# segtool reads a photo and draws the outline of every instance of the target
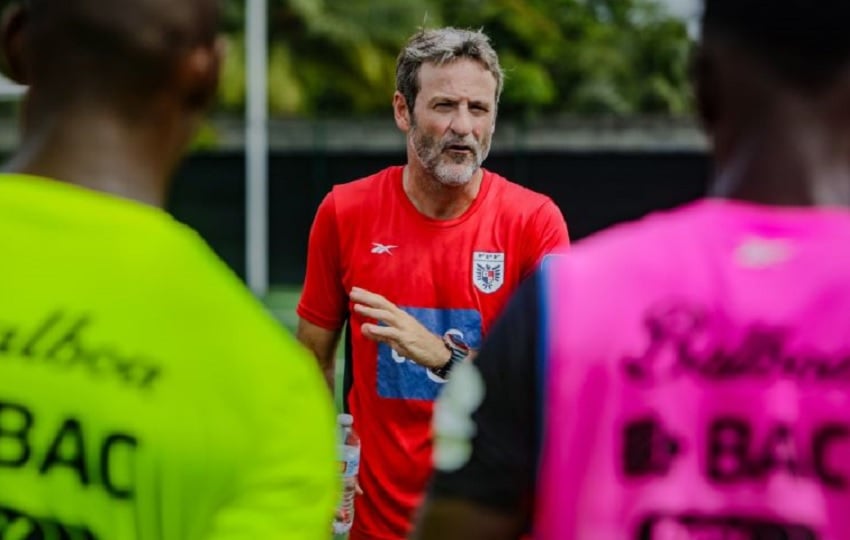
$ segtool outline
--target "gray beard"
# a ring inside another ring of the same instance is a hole
[[[475,160],[461,167],[457,165],[447,163],[443,160],[439,160],[435,167],[428,169],[441,184],[454,187],[466,185],[473,177],[481,165]]]
[[[418,158],[424,167],[440,184],[450,187],[457,187],[465,185],[470,182],[489,153],[489,147],[482,149],[478,147],[473,149],[472,161],[468,161],[462,157],[456,160],[446,159],[441,150],[436,150],[435,144],[428,144],[429,142],[433,143],[433,139],[428,138],[417,140],[414,132],[414,147]]]

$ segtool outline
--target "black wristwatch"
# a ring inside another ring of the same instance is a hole
[[[446,379],[455,365],[463,361],[469,356],[470,350],[469,346],[465,344],[455,332],[449,331],[443,335],[443,340],[444,344],[451,354],[448,362],[444,365],[438,368],[430,368],[431,372],[442,379]]]

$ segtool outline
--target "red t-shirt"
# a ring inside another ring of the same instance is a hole
[[[370,177],[335,187],[320,205],[310,235],[305,286],[297,311],[301,318],[329,330],[339,330],[348,319],[351,342],[347,351],[346,368],[353,377],[346,398],[362,443],[360,482],[365,494],[357,498],[352,539],[399,539],[407,537],[414,512],[420,503],[431,471],[433,401],[445,383],[426,369],[363,336],[360,327],[367,320],[351,311],[348,293],[355,286],[380,294],[406,311],[438,336],[451,329],[461,333],[464,343],[478,350],[481,340],[517,285],[530,273],[545,254],[568,244],[567,228],[560,210],[550,199],[485,170],[477,199],[462,216],[449,220],[433,220],[419,213],[403,191],[401,166],[388,168]]]

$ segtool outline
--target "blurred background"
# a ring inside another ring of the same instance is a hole
[[[332,185],[365,176],[389,165],[405,163],[404,140],[393,123],[391,107],[396,56],[408,37],[419,27],[453,26],[482,28],[492,39],[507,75],[491,154],[485,167],[552,197],[562,210],[575,241],[607,226],[694,199],[704,192],[708,175],[705,142],[694,121],[688,70],[699,0],[226,0],[223,30],[229,48],[217,102],[175,179],[169,209],[178,219],[197,229],[210,245],[257,292],[288,327],[294,325],[294,307],[303,278],[309,229],[316,207]],[[0,80],[0,155],[15,147],[20,89]],[[253,152],[254,166],[246,166],[246,157]]]

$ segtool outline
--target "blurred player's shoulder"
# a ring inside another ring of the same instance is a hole
[[[0,225],[11,234],[0,237],[0,247],[8,253],[16,253],[31,265],[55,269],[56,275],[49,283],[51,287],[72,289],[97,284],[103,296],[118,294],[127,301],[151,306],[202,306],[210,303],[212,308],[221,303],[223,291],[230,291],[254,304],[241,282],[196,232],[161,209],[112,195],[45,178],[12,174],[0,174]]]
[[[145,204],[46,178],[14,174],[0,174],[0,221],[6,230],[15,231],[20,238],[27,238],[27,243],[42,245],[41,256],[46,260],[55,259],[55,265],[76,267],[87,266],[93,271],[107,268],[107,263],[113,270],[126,272],[118,276],[150,275],[154,265],[168,261],[171,268],[179,268],[181,258],[203,251],[205,245],[196,233],[162,210]],[[70,251],[61,259],[51,253]]]
[[[731,200],[705,198],[668,210],[654,212],[640,219],[616,225],[595,234],[577,243],[572,254],[576,260],[589,260],[623,256],[647,264],[678,265],[694,263],[683,254],[701,252],[718,246],[727,239],[744,240],[753,236],[792,238],[796,241],[812,241],[816,239],[825,242],[846,238],[850,241],[850,212],[835,208],[778,207]]]
[[[721,209],[713,201],[700,200],[671,209],[653,212],[641,218],[611,226],[575,243],[568,253],[555,253],[544,258],[544,264],[550,267],[553,263],[572,268],[575,272],[585,268],[597,279],[603,276],[635,277],[637,270],[658,268],[666,270],[676,264],[677,258],[683,251],[696,249],[712,233],[710,226],[713,219]]]
[[[706,200],[700,200],[669,209],[652,212],[642,217],[613,225],[595,233],[576,243],[575,249],[582,253],[587,254],[614,249],[630,244],[637,240],[651,240],[657,237],[676,237],[685,233],[684,229],[688,228],[705,219],[707,210],[712,204]]]
[[[550,256],[542,261],[547,272],[558,271],[575,283],[611,292],[618,287],[635,292],[662,291],[688,294],[697,289],[715,290],[718,283],[725,282],[739,273],[784,267],[806,257],[810,260],[830,259],[833,267],[850,267],[850,256],[845,257],[842,250],[835,248],[850,243],[850,212],[836,209],[776,207],[722,199],[703,199],[670,210],[655,212],[641,219],[611,227],[576,243],[569,253]]]

